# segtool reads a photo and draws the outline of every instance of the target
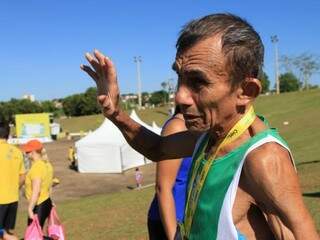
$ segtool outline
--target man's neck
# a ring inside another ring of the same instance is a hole
[[[222,122],[221,123],[214,126],[214,128],[209,131],[210,137],[216,141],[217,142],[221,141],[226,137],[229,132],[244,115],[245,114],[237,114],[233,116],[226,119]]]

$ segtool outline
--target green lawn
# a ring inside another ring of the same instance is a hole
[[[147,232],[146,222],[147,210],[153,196],[154,188],[150,187],[151,188],[140,190],[126,190],[122,192],[104,195],[100,195],[88,197],[77,200],[69,201],[59,204],[58,209],[59,216],[62,219],[66,229],[67,239],[71,240],[88,239],[96,240],[99,239],[145,239]],[[19,236],[22,236],[26,225],[26,212],[24,211],[18,214],[17,229]]]
[[[320,231],[320,119],[320,90],[311,90],[307,92],[299,92],[283,94],[279,96],[261,96],[255,104],[256,112],[265,116],[270,122],[272,126],[278,128],[280,132],[288,142],[291,148],[295,158],[305,201],[312,215],[316,222],[317,227]],[[95,196],[84,198],[79,200],[64,202],[59,207],[59,211],[67,230],[68,235],[68,239],[146,239],[146,215],[149,204],[153,194],[153,188],[149,188],[141,191],[131,191],[129,190],[112,194]],[[92,129],[96,128],[103,119],[101,116],[90,116],[88,117],[74,118],[61,120],[62,128],[74,131]],[[149,124],[154,119],[160,126],[166,118],[167,108],[139,111],[138,115]],[[19,215],[18,222],[18,232],[22,233],[22,226],[25,226],[25,214],[24,212]],[[282,123],[286,121],[290,123],[287,126]]]

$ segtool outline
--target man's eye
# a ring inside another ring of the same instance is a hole
[[[193,79],[189,79],[189,84],[191,88],[198,90],[208,85],[207,82],[202,79],[196,78],[191,78]]]

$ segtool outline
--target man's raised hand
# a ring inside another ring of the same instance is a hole
[[[89,64],[90,62],[91,67],[87,65],[81,65],[80,68],[88,74],[95,82],[97,86],[97,92],[98,96],[97,98],[99,103],[102,107],[103,114],[107,117],[111,117],[115,115],[119,112],[119,91],[116,72],[114,65],[110,59],[102,54],[97,50],[95,50],[93,55],[87,52],[85,56]]]

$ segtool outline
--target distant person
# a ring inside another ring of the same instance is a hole
[[[8,138],[10,129],[8,124],[4,123],[0,123],[0,238],[7,240],[10,239],[16,239],[13,233],[15,226],[18,205],[19,193],[19,188],[23,185],[25,177],[25,170],[23,162],[23,156],[21,151],[16,147],[7,143]]]
[[[54,123],[52,119],[50,122],[51,122],[50,125],[51,136],[53,140],[57,140],[58,138],[58,136],[60,132],[60,124],[55,122]]]
[[[156,193],[149,210],[148,215],[148,224],[149,240],[164,240],[166,239],[173,240],[176,232],[177,222],[182,223],[184,217],[185,199],[187,184],[187,180],[192,161],[192,157],[185,157],[187,158],[172,160],[166,160],[157,162],[156,177]],[[179,106],[174,109],[173,116],[163,125],[161,136],[165,136],[187,130],[185,124],[183,116],[181,113]]]
[[[141,170],[137,167],[135,170],[135,175],[136,185],[138,189],[141,189],[143,180],[143,174]]]
[[[70,146],[68,150],[68,156],[69,164],[69,168],[77,171],[78,167],[77,166],[76,154],[75,150],[73,146]]]
[[[25,185],[25,195],[29,202],[28,207],[28,224],[29,226],[32,222],[36,213],[38,217],[41,227],[43,228],[45,222],[48,218],[52,207],[52,202],[50,197],[53,180],[53,168],[49,160],[44,147],[42,143],[37,140],[31,140],[21,147],[25,153],[26,153],[31,161],[31,167],[29,171],[26,176]]]

